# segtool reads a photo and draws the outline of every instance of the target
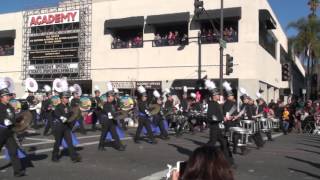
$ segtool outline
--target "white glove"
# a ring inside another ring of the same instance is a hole
[[[67,120],[67,118],[62,116],[61,115],[60,119],[64,124]]]
[[[5,119],[4,122],[5,126],[9,126],[13,124],[12,123],[9,119]]]
[[[108,116],[108,118],[111,119],[113,119],[113,117],[111,113],[109,111]]]
[[[145,112],[147,115],[151,115],[150,114],[148,110],[145,110]]]

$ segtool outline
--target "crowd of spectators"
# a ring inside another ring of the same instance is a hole
[[[220,36],[220,32],[217,30],[203,28],[201,32],[201,41],[204,43],[215,43],[219,42]],[[223,39],[227,42],[237,42],[238,40],[238,35],[237,31],[232,28],[233,27],[227,27],[229,28],[225,28],[223,32]]]
[[[13,55],[14,53],[14,46],[12,45],[0,45],[0,56],[2,56]]]
[[[119,37],[115,37],[112,42],[112,49],[130,48],[138,48],[143,47],[143,38],[139,35],[131,39],[125,40],[123,40]]]
[[[156,33],[154,40],[153,46],[159,47],[160,46],[166,46],[183,45],[187,45],[188,43],[188,35],[185,33],[179,33],[179,31],[171,31],[169,32],[163,36],[162,36],[158,33]]]
[[[315,128],[316,124],[320,124],[320,101],[314,101],[309,100],[305,102],[304,102],[300,99],[291,99],[287,102],[289,103],[284,103],[283,101],[279,100],[276,102],[270,102],[268,106],[274,113],[275,117],[279,118],[280,119],[282,123],[280,124],[282,125],[281,129],[283,130],[284,134],[290,133],[290,132],[294,131],[298,133],[312,133],[316,127]]]

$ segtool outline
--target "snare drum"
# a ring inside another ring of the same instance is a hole
[[[249,132],[247,133],[251,135],[254,134],[258,131],[258,124],[253,120],[241,120],[240,122],[240,126]]]
[[[266,118],[261,118],[258,120],[259,126],[261,129],[261,131],[266,132],[271,131],[271,126],[270,122],[269,124],[270,120]]]
[[[239,127],[231,127],[229,128],[230,132],[230,141],[233,142],[233,139],[235,134],[239,134],[240,136],[239,140],[238,138],[237,146],[247,146],[248,138],[248,131],[246,129]]]
[[[279,119],[271,118],[270,120],[272,125],[272,129],[279,129],[280,127],[280,120]]]

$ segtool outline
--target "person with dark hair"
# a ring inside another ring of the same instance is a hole
[[[70,103],[71,105],[71,107],[79,107],[80,105],[80,97],[78,93],[76,92],[72,92],[72,95],[73,97]],[[79,124],[80,132],[81,134],[85,135],[86,133],[86,131],[84,125],[84,120],[82,115],[80,118],[80,119],[77,120]]]
[[[179,179],[188,180],[234,180],[233,172],[231,166],[225,158],[221,151],[212,146],[203,146],[196,149],[189,158],[187,162],[186,167],[183,171],[173,171],[172,176],[172,180],[181,180]]]

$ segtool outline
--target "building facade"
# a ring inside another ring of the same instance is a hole
[[[220,2],[204,0],[204,6],[207,12],[202,14],[198,17],[193,14],[194,9],[193,0],[159,0],[155,1],[145,0],[137,0],[133,2],[129,0],[96,0],[90,1],[86,0],[86,6],[82,7],[89,11],[80,11],[80,18],[84,19],[85,13],[90,13],[86,20],[80,21],[80,30],[76,31],[79,41],[76,60],[54,61],[47,62],[46,59],[51,57],[41,55],[43,64],[75,64],[72,68],[79,69],[78,75],[71,75],[70,71],[65,75],[74,82],[82,84],[89,92],[97,85],[102,90],[106,90],[106,81],[112,81],[116,87],[127,91],[139,85],[144,85],[149,89],[162,89],[171,87],[178,88],[186,84],[191,90],[197,86],[197,77],[207,77],[216,81],[219,77],[219,35]],[[281,74],[281,48],[288,53],[288,40],[267,0],[254,0],[249,2],[245,0],[226,0],[224,6],[224,37],[226,44],[223,55],[230,54],[234,60],[233,73],[224,76],[225,79],[231,81],[234,88],[242,87],[247,89],[249,95],[255,97],[256,92],[260,89],[264,91],[263,96],[266,100],[277,99],[282,89],[289,88],[289,81],[282,81]],[[61,74],[50,76],[38,76],[39,74],[52,74],[52,71],[39,71],[37,76],[32,75],[33,70],[39,68],[49,68],[54,66],[37,65],[38,61],[30,62],[30,37],[39,36],[25,32],[26,17],[30,20],[31,15],[35,16],[35,11],[29,15],[24,12],[20,12],[0,15],[0,31],[14,30],[15,34],[14,45],[14,55],[8,56],[0,56],[0,77],[7,76],[14,78],[17,91],[23,84],[23,79],[28,76],[34,77],[38,80],[48,83]],[[60,5],[60,7],[49,8],[44,11],[38,11],[38,14],[46,14],[60,12],[68,12],[67,6]],[[71,10],[81,9],[81,6],[70,3]],[[61,38],[61,33],[52,31],[44,35],[49,35],[58,33]],[[91,25],[83,28],[86,23]],[[69,65],[64,69],[71,69]],[[80,43],[82,37],[84,44]],[[29,41],[25,42],[26,37]]]

